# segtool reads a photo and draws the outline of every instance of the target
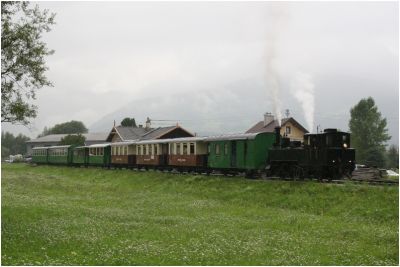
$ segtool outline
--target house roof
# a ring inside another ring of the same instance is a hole
[[[37,143],[56,142],[60,142],[62,138],[68,135],[69,134],[50,134],[52,135],[48,135],[34,139],[28,141],[25,143]],[[81,134],[87,139],[84,141],[105,141],[108,135],[108,133],[85,133],[87,134]]]
[[[269,132],[274,132],[275,127],[279,126],[278,121],[279,120],[272,120],[268,125],[264,126],[264,121],[261,121],[257,123],[248,130],[245,132],[248,133]],[[286,118],[282,119],[281,124],[283,126],[288,122],[290,122],[297,126],[300,129],[306,133],[308,133],[308,130],[304,128],[301,124],[297,122],[294,118],[290,117],[291,118]]]
[[[179,126],[173,126],[153,128],[132,127],[116,126],[111,131],[108,135],[107,141],[111,142],[113,133],[117,133],[123,141],[145,140],[158,139],[176,129],[180,129],[189,134],[193,136],[193,134]]]

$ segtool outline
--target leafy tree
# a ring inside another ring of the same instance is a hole
[[[72,120],[72,121],[59,124],[56,124],[54,127],[50,128],[45,127],[43,131],[39,136],[40,137],[51,134],[72,134],[85,133],[89,132],[85,125],[81,122]]]
[[[350,111],[351,117],[349,123],[349,127],[352,134],[352,145],[356,150],[356,158],[358,162],[383,167],[385,160],[385,143],[391,138],[388,134],[387,124],[386,119],[382,117],[372,97],[360,100],[358,104],[353,107]]]
[[[136,124],[135,120],[136,119],[127,117],[125,118],[121,121],[121,126],[130,127],[137,127]]]
[[[45,86],[53,86],[45,75],[45,71],[49,68],[45,65],[45,57],[54,53],[54,51],[48,49],[46,45],[42,40],[42,32],[50,32],[50,26],[54,24],[54,20],[55,14],[49,14],[48,10],[41,11],[37,5],[33,8],[29,7],[29,2],[20,2],[2,1],[1,4],[1,73],[1,93],[2,97],[1,110],[1,122],[28,124],[30,118],[35,118],[37,113],[37,106],[28,103],[29,99],[36,99],[35,91]]]
[[[396,145],[391,145],[388,150],[387,153],[387,167],[390,168],[394,168],[398,169],[399,167],[399,152],[398,147],[394,146]]]
[[[73,145],[82,146],[85,144],[85,140],[86,140],[85,136],[84,136],[80,134],[69,134],[61,139],[60,144],[61,145]]]
[[[1,143],[2,141],[1,149],[2,157],[5,157],[10,155],[21,154],[25,154],[26,152],[26,146],[25,142],[29,140],[30,140],[30,138],[21,134],[17,135],[16,137],[12,134],[8,132],[2,132],[1,135]]]

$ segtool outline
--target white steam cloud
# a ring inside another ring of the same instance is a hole
[[[281,112],[280,90],[280,86],[276,69],[274,67],[272,58],[267,57],[267,67],[266,72],[267,86],[270,93],[272,97],[273,110],[277,120],[278,120],[279,126],[281,126],[282,113]]]
[[[278,63],[279,57],[279,52],[277,51],[279,47],[279,35],[283,32],[288,20],[287,8],[283,6],[274,5],[269,8],[268,12],[268,16],[271,20],[269,22],[269,26],[266,33],[267,38],[266,41],[267,43],[265,52],[266,74],[266,81],[267,89],[272,97],[273,111],[277,120],[278,120],[279,126],[281,126],[282,114],[280,95],[281,87],[279,79]]]
[[[304,115],[309,131],[313,133],[314,125],[314,119],[315,99],[314,90],[315,86],[312,80],[312,76],[309,74],[301,72],[297,72],[294,79],[291,83],[291,90],[297,100],[298,100],[302,107]]]

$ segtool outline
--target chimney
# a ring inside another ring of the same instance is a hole
[[[268,112],[264,114],[264,126],[266,126],[274,120],[274,116],[270,113]]]
[[[147,130],[150,129],[151,125],[151,119],[150,121],[149,117],[147,117],[145,129]]]
[[[281,143],[281,137],[280,133],[281,127],[277,126],[276,128],[275,126],[275,140],[276,138],[274,146],[279,147],[280,147]]]

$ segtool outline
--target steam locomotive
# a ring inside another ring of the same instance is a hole
[[[304,135],[304,140],[303,144],[297,141],[292,142],[286,137],[281,138],[280,133],[280,127],[275,128],[276,139],[273,147],[269,149],[269,163],[266,169],[268,175],[283,177],[289,177],[301,179],[305,177],[313,177],[319,179],[327,178],[329,180],[341,178],[345,176],[350,176],[355,168],[355,149],[350,148],[350,134],[345,132],[338,131],[337,129],[325,129],[323,133],[311,134]]]

